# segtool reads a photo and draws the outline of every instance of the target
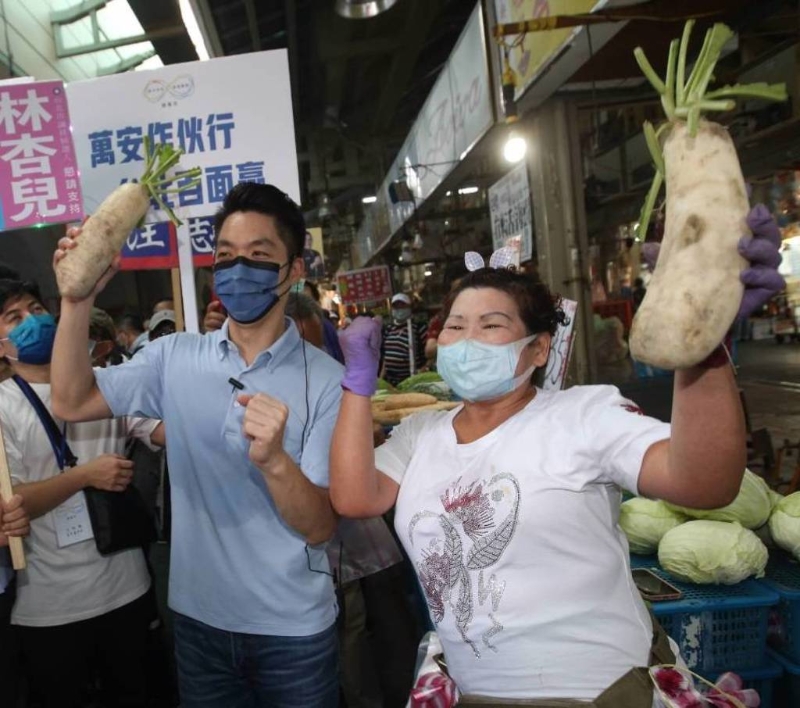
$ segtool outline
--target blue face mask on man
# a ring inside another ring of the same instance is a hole
[[[440,345],[437,350],[437,370],[445,382],[460,398],[471,402],[490,400],[510,393],[531,376],[536,368],[532,366],[520,376],[516,376],[516,371],[522,351],[538,336],[533,335],[517,341],[501,345],[488,344],[472,339],[465,339],[449,345]]]
[[[17,352],[16,360],[21,363],[35,365],[42,365],[50,363],[56,331],[56,322],[52,315],[47,313],[26,316],[21,323],[12,329],[7,338],[15,348]]]
[[[258,321],[265,317],[279,301],[280,294],[275,291],[290,277],[280,281],[280,265],[273,262],[256,261],[240,256],[232,260],[214,264],[214,291],[232,319],[241,324],[250,324]]]

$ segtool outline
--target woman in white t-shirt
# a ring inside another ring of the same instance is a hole
[[[342,336],[347,366],[344,396],[331,453],[331,495],[335,509],[346,517],[378,516],[396,505],[396,529],[416,569],[443,646],[448,669],[463,695],[462,705],[472,705],[470,696],[489,697],[496,706],[510,700],[538,700],[537,705],[571,705],[570,699],[608,705],[597,698],[621,678],[650,663],[654,626],[630,575],[627,541],[618,525],[621,489],[691,507],[711,508],[728,504],[737,494],[745,464],[745,425],[733,373],[723,351],[697,367],[676,372],[672,426],[650,419],[611,386],[579,386],[560,392],[538,390],[531,382],[533,372],[547,363],[551,339],[564,315],[546,287],[510,271],[482,267],[464,278],[445,308],[445,325],[438,341],[438,369],[465,405],[449,412],[425,412],[407,418],[384,445],[373,452],[371,406],[379,335],[372,320],[359,317]],[[615,705],[630,708],[651,704],[652,690],[633,690],[639,698],[616,699]]]

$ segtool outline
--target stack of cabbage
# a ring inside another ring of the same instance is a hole
[[[800,492],[784,497],[771,491],[763,479],[746,470],[739,494],[729,506],[713,510],[695,510],[639,498],[629,500],[622,504],[620,524],[628,538],[631,551],[640,554],[658,553],[660,565],[677,579],[700,584],[735,584],[751,576],[763,577],[768,557],[768,551],[761,538],[774,543],[800,559]]]

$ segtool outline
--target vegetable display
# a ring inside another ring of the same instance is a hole
[[[781,499],[776,506],[769,521],[769,528],[772,538],[779,547],[793,555],[796,559],[800,560],[800,492],[796,492]]]
[[[144,140],[145,158],[145,171],[140,181],[123,184],[113,191],[83,225],[81,236],[56,265],[56,276],[61,296],[80,299],[88,296],[119,253],[132,230],[141,224],[150,206],[151,197],[174,223],[181,224],[172,210],[165,202],[165,196],[197,187],[201,172],[199,168],[168,176],[168,172],[177,166],[183,152],[170,145],[159,144],[152,147],[146,136]],[[173,186],[180,179],[180,186]]]
[[[732,503],[719,509],[707,510],[692,509],[670,505],[673,509],[693,518],[720,521],[737,522],[749,529],[756,529],[766,524],[770,517],[773,505],[772,493],[767,484],[762,478],[748,470],[745,471],[739,493]]]
[[[768,559],[768,550],[756,534],[737,523],[705,520],[694,520],[678,526],[667,532],[660,542],[658,552],[659,563],[669,574],[680,580],[702,584],[735,584],[752,576],[763,577]]]
[[[373,419],[379,424],[389,426],[398,424],[406,417],[415,413],[425,411],[450,410],[461,404],[450,401],[440,401],[434,396],[422,393],[406,393],[404,394],[390,394],[376,395],[372,400],[372,409]]]
[[[722,341],[737,313],[744,289],[739,277],[746,264],[737,249],[738,240],[748,232],[745,221],[749,208],[746,187],[733,142],[724,126],[703,119],[704,113],[734,110],[736,96],[778,101],[787,99],[785,85],[760,84],[727,86],[714,90],[708,90],[721,52],[734,33],[724,24],[715,24],[706,35],[699,57],[687,78],[687,55],[693,20],[685,24],[682,38],[671,43],[665,80],[657,75],[640,47],[635,50],[636,61],[661,98],[667,121],[656,129],[649,121],[644,124],[644,135],[656,168],[655,177],[639,218],[639,238],[644,242],[651,215],[662,186],[666,182],[666,216],[664,237],[656,267],[642,303],[634,319],[630,340],[631,355],[638,361],[664,369],[689,368],[706,358]]]
[[[628,539],[630,551],[637,554],[647,555],[655,553],[662,538],[668,531],[684,522],[687,518],[682,514],[672,509],[664,502],[637,497],[624,502],[621,506],[620,515],[620,525]]]

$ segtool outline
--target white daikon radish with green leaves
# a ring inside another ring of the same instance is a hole
[[[786,100],[786,86],[761,84],[727,86],[709,92],[708,87],[724,46],[734,33],[725,25],[717,23],[709,30],[694,68],[686,79],[686,58],[693,21],[687,22],[681,39],[671,42],[666,79],[658,77],[640,47],[634,51],[640,67],[659,94],[668,120],[657,129],[647,121],[643,130],[656,167],[655,178],[640,215],[638,236],[643,240],[662,185],[666,182],[666,212],[664,236],[657,263],[644,299],[634,319],[630,340],[631,355],[638,361],[665,369],[688,368],[704,360],[723,340],[737,314],[744,290],[740,275],[748,262],[738,253],[738,241],[749,232],[745,221],[749,210],[747,191],[736,151],[726,127],[702,118],[708,112],[734,110],[736,97]]]
[[[131,232],[142,223],[147,213],[152,198],[174,223],[180,224],[179,220],[165,201],[165,196],[196,187],[201,170],[197,168],[167,176],[177,165],[183,152],[170,145],[160,144],[151,148],[149,140],[145,137],[145,169],[141,181],[122,184],[109,195],[83,225],[80,238],[76,239],[74,248],[67,250],[56,266],[56,276],[60,293],[64,297],[80,299],[87,297],[119,254]],[[178,181],[183,183],[179,186],[172,186]]]

